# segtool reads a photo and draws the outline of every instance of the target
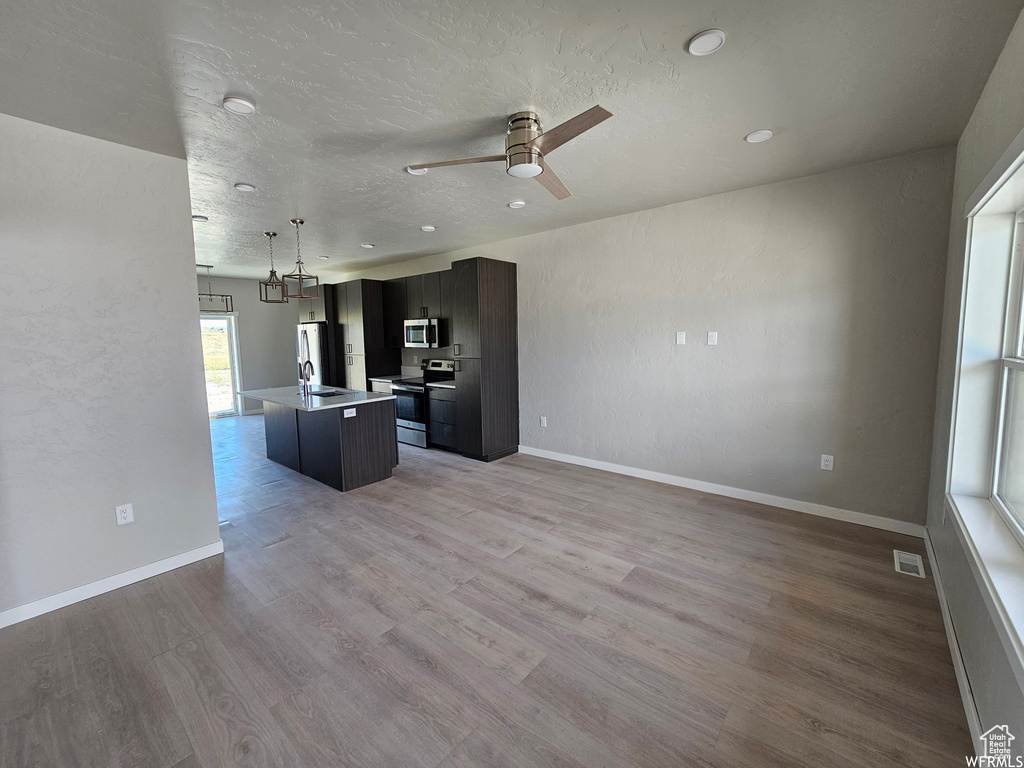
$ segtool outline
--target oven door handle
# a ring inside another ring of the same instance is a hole
[[[425,388],[411,387],[402,385],[398,385],[392,384],[390,388],[393,391],[407,392],[414,393],[421,393],[425,392]]]

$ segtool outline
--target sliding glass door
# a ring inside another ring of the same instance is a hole
[[[238,415],[239,411],[237,347],[236,334],[236,317],[229,315],[204,315],[200,317],[208,410],[211,418]]]

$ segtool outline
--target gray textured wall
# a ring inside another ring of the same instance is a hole
[[[210,437],[204,393],[186,161],[140,151],[0,114],[0,272],[5,278],[0,309],[0,590],[0,611],[209,544],[219,540]],[[115,505],[134,503],[135,523],[116,527]]]
[[[379,278],[443,268],[453,259],[482,256],[515,261],[519,264],[521,441],[525,445],[773,495],[917,523],[924,521],[954,151],[941,149],[630,214],[360,273]],[[835,455],[835,472],[819,470],[821,453]],[[706,347],[706,331],[718,331],[719,346]],[[675,346],[675,331],[687,331],[687,346]],[[546,430],[538,426],[540,414],[549,417]]]

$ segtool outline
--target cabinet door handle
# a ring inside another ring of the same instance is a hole
[[[346,346],[346,350],[349,354],[350,353],[353,351],[353,347],[352,344],[347,344]]]
[[[457,356],[460,355],[460,345],[456,343],[456,344],[453,345],[453,354]]]
[[[347,365],[353,365],[353,359],[352,357],[348,357],[347,360]]]
[[[460,372],[461,370],[461,361],[455,361],[454,364],[454,371],[456,372]]]

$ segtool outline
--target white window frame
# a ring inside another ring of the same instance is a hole
[[[1020,544],[1024,549],[1024,516],[1014,512],[999,494],[999,489],[1006,429],[1008,417],[1007,410],[1007,401],[1009,393],[1010,370],[1024,372],[1024,271],[1024,207],[1016,212],[1013,248],[1010,263],[1004,326],[1003,356],[1001,360],[1002,369],[1000,375],[998,406],[993,454],[990,500]],[[1017,172],[1024,174],[1024,167]]]

